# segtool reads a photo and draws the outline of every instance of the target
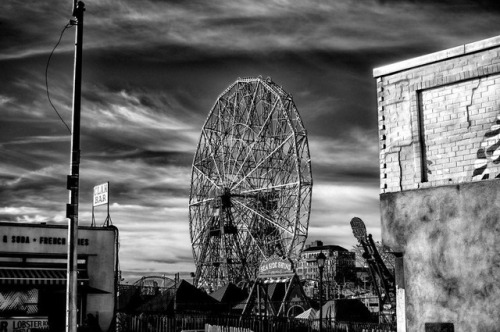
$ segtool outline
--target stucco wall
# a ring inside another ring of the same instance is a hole
[[[500,325],[500,180],[490,180],[479,182],[381,194],[382,230],[383,243],[395,251],[403,253],[406,307],[407,331],[425,331],[425,323],[453,323],[455,332],[486,331],[499,331]]]

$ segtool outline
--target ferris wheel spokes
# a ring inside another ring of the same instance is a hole
[[[216,169],[218,175],[221,176],[221,173],[218,166],[217,162],[215,158],[215,153],[212,148],[211,144],[207,144],[209,151],[209,153],[214,163],[214,165]],[[205,141],[210,141],[205,131],[206,130],[202,130],[202,133],[205,138]]]
[[[195,165],[193,165],[193,169],[194,169],[201,175],[205,178],[216,187],[219,189],[221,189],[221,187],[216,183],[207,175]]]
[[[242,195],[249,194],[255,192],[262,192],[274,189],[277,189],[287,187],[294,187],[299,185],[301,183],[299,182],[290,182],[292,183],[287,183],[278,185],[262,187],[263,188],[257,188],[250,190],[240,191],[241,196]]]
[[[261,166],[264,162],[281,148],[285,143],[292,138],[293,138],[293,134],[291,135],[290,135],[277,147],[264,158],[251,170],[247,173],[244,176],[239,182],[233,185],[232,185],[231,189],[233,189],[235,188],[244,180],[251,174]]]
[[[293,235],[293,232],[279,224],[267,216],[266,216],[262,213],[248,206],[237,200],[235,200],[235,204],[236,203],[243,207],[252,213],[256,215],[270,223],[281,229],[286,232]]]

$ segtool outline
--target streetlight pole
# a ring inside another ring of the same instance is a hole
[[[319,323],[319,332],[323,332],[322,319],[323,321],[322,309],[323,303],[322,305],[323,291],[323,271],[325,263],[326,257],[321,251],[317,256],[316,259],[317,264],[319,271],[319,318],[320,316]]]

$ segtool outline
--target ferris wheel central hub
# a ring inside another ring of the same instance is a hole
[[[231,206],[231,194],[230,189],[226,187],[225,189],[224,187],[223,193],[220,197],[221,203],[221,207],[224,208],[230,208]]]

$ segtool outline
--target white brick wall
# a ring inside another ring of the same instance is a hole
[[[496,104],[500,99],[500,84],[494,84],[500,75],[492,75],[455,84],[422,91],[420,109],[423,119],[423,139],[425,143],[425,153],[427,180],[431,182],[442,180],[446,180],[453,183],[470,181],[474,163],[477,158],[477,152],[484,137],[484,131],[490,128],[500,110]]]
[[[500,173],[500,168],[494,161],[496,155],[494,151],[480,158],[478,152],[481,147],[486,151],[487,147],[493,145],[500,136],[486,139],[485,134],[495,129],[497,117],[500,113],[500,38],[498,42],[486,44],[490,47],[482,50],[476,48],[474,53],[465,53],[454,57],[440,58],[435,62],[431,61],[406,69],[398,67],[398,72],[389,72],[385,66],[383,75],[377,77],[377,91],[380,146],[380,176],[382,193],[391,192],[472,181],[475,168],[488,162],[488,167],[480,176],[489,172],[490,180]]]

